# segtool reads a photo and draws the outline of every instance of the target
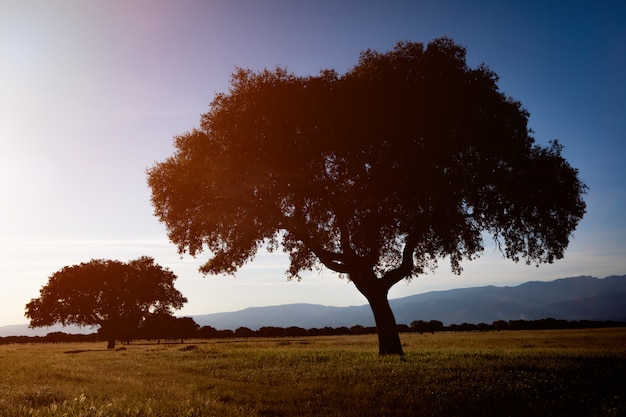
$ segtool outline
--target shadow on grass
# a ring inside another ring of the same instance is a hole
[[[65,354],[76,354],[88,352],[99,352],[110,351],[106,349],[86,349],[84,350],[71,350],[63,352]]]

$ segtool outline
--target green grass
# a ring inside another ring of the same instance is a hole
[[[180,350],[191,345],[135,343],[119,351],[106,351],[105,344],[44,344],[0,346],[0,416],[378,416],[626,416],[626,328],[570,331],[517,331],[474,333],[402,334],[406,357],[378,357],[376,336],[362,336],[194,341],[195,349]]]

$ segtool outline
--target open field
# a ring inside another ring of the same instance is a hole
[[[313,338],[200,340],[185,345],[136,343],[116,351],[105,351],[106,343],[0,345],[0,416],[374,416],[626,416],[626,328],[614,329],[541,331],[518,331],[428,334],[403,334],[406,357],[378,357],[376,335]]]

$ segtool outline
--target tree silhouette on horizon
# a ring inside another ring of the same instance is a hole
[[[26,306],[26,317],[30,319],[30,327],[50,326],[56,323],[64,325],[73,324],[81,326],[100,326],[100,333],[108,339],[108,349],[114,348],[116,339],[126,338],[130,332],[136,331],[142,321],[152,314],[161,315],[170,315],[172,309],[180,309],[187,300],[173,285],[177,277],[173,272],[155,263],[153,258],[144,256],[126,263],[115,260],[94,259],[86,263],[65,267],[51,275],[47,284],[40,289],[40,297],[32,299]]]
[[[563,257],[570,236],[585,212],[585,185],[578,179],[578,171],[563,158],[561,144],[553,140],[547,148],[536,144],[527,125],[529,114],[520,103],[499,91],[497,75],[484,64],[472,69],[466,63],[466,50],[447,37],[428,43],[400,42],[390,52],[362,51],[357,65],[342,75],[333,70],[324,70],[315,76],[298,76],[281,67],[257,72],[238,68],[232,76],[230,90],[216,95],[198,127],[175,138],[175,155],[150,167],[147,174],[156,216],[166,225],[170,240],[178,245],[179,252],[195,256],[208,249],[209,259],[200,269],[203,274],[233,274],[263,247],[271,251],[281,249],[289,254],[288,276],[299,279],[301,271],[325,267],[347,277],[370,303],[377,327],[380,354],[403,354],[395,320],[387,298],[390,287],[436,268],[439,259],[448,258],[453,273],[461,273],[461,261],[476,259],[484,249],[483,233],[490,234],[505,257],[530,264],[550,263]]]

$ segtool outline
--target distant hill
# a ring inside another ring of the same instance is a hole
[[[432,292],[390,300],[398,324],[409,324],[415,320],[440,320],[446,325],[468,323],[491,323],[498,320],[535,320],[548,317],[565,320],[605,320],[626,321],[626,275],[607,277],[603,279],[585,276],[560,279],[549,282],[529,282],[513,287],[503,287],[489,286]],[[194,320],[202,326],[208,325],[218,329],[235,329],[239,327],[247,327],[255,330],[264,326],[313,328],[351,326],[357,325],[374,326],[374,320],[369,306],[333,307],[309,304],[289,304],[280,306],[247,308],[241,311],[193,316]]]
[[[192,316],[196,323],[202,326],[208,325],[220,330],[229,329],[234,330],[239,327],[247,327],[253,330],[266,326],[286,327],[295,326],[305,328],[340,327],[345,326],[349,327],[359,324],[366,326],[373,326],[374,322],[369,305],[344,307],[334,307],[312,304],[289,304],[285,305],[266,307],[254,307],[234,312],[220,313]]]
[[[16,325],[0,326],[0,337],[13,336],[27,336],[32,337],[39,336],[43,336],[53,332],[63,332],[69,334],[88,334],[96,332],[97,328],[88,327],[68,326],[56,325],[49,327],[33,328],[35,329],[30,328],[25,324],[20,325]]]
[[[586,276],[559,279],[551,282],[528,282],[514,287],[502,287],[490,286],[431,292],[390,300],[398,324],[409,324],[415,320],[441,320],[445,325],[468,323],[491,323],[498,320],[536,320],[544,318],[552,318],[564,320],[603,320],[626,321],[626,275],[607,277],[603,279]],[[238,311],[192,316],[200,326],[211,326],[220,330],[247,327],[255,331],[264,326],[315,328],[331,327],[374,326],[374,320],[369,306],[334,307],[310,304],[290,304],[281,306],[253,307]],[[62,331],[66,333],[91,333],[95,329],[87,328],[54,326],[50,328],[30,329],[25,325],[0,327],[0,336],[42,336],[53,331]]]
[[[535,320],[548,317],[565,320],[605,320],[626,321],[626,276],[613,276],[602,279],[585,276],[571,278],[566,278],[548,282],[529,282],[513,287],[498,287],[492,286],[427,293],[391,301],[398,323],[409,323],[414,320],[441,320],[444,324],[481,323],[491,323],[497,320]]]

